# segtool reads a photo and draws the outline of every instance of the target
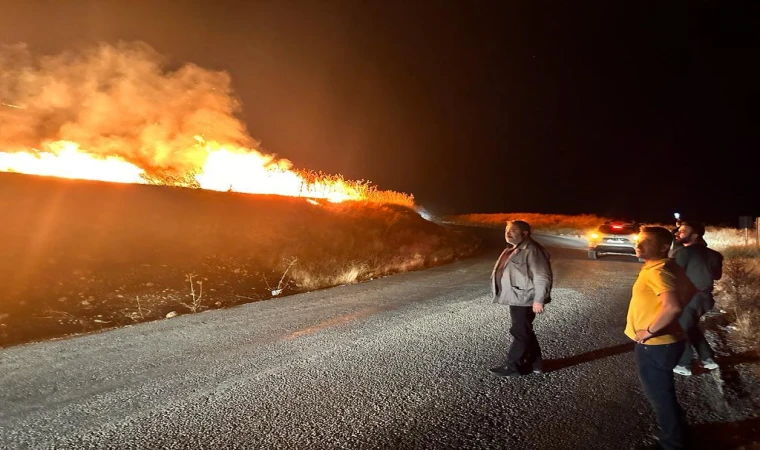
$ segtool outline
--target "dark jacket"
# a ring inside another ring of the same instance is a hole
[[[709,248],[705,242],[702,240],[692,245],[680,247],[673,253],[673,257],[678,265],[684,268],[688,277],[699,291],[712,293],[714,285],[714,281],[719,280],[722,276],[722,270],[723,256],[718,252]]]

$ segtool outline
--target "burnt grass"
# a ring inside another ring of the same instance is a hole
[[[460,230],[453,230],[422,219],[414,210],[401,206],[351,202],[335,204],[320,200],[315,205],[303,198],[245,194],[178,188],[71,180],[0,173],[0,232],[3,238],[0,255],[0,347],[87,333],[155,320],[167,320],[167,314],[185,314],[228,307],[345,283],[344,273],[353,271],[352,282],[448,263],[478,252],[480,239]]]

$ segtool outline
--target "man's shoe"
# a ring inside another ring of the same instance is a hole
[[[514,377],[522,375],[519,372],[504,366],[500,366],[489,369],[489,372],[494,375],[501,377]]]
[[[673,370],[674,373],[685,376],[690,376],[692,375],[692,371],[689,367],[678,365],[676,365]]]
[[[535,368],[531,371],[535,374],[541,374],[545,373],[543,369],[541,368]]]
[[[710,370],[718,369],[719,365],[711,358],[707,358],[703,360],[702,359],[702,364],[703,368]]]

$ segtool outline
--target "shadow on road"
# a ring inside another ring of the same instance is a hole
[[[744,351],[744,352],[723,356],[720,357],[720,363],[721,367],[728,366],[733,366],[748,363],[753,363],[760,362],[760,355],[755,351]]]
[[[724,382],[729,382],[738,377],[739,375],[735,367],[744,364],[755,364],[760,362],[760,355],[755,351],[746,351],[739,353],[719,356],[718,361]],[[694,375],[699,375],[709,373],[712,371],[698,366],[692,368]]]
[[[626,343],[601,349],[591,351],[565,358],[553,359],[544,361],[544,370],[547,372],[551,372],[584,363],[616,355],[633,351],[635,343],[633,342]]]
[[[698,424],[691,427],[690,434],[691,448],[696,450],[733,449],[756,449],[760,448],[760,417],[756,417],[735,422]]]

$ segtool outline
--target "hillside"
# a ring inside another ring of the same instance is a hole
[[[443,264],[476,253],[479,243],[475,237],[423,220],[414,210],[402,206],[357,202],[332,203],[292,197],[230,193],[204,190],[72,180],[0,173],[0,232],[3,237],[0,266],[0,347],[163,318],[168,314],[182,314],[250,302]]]

